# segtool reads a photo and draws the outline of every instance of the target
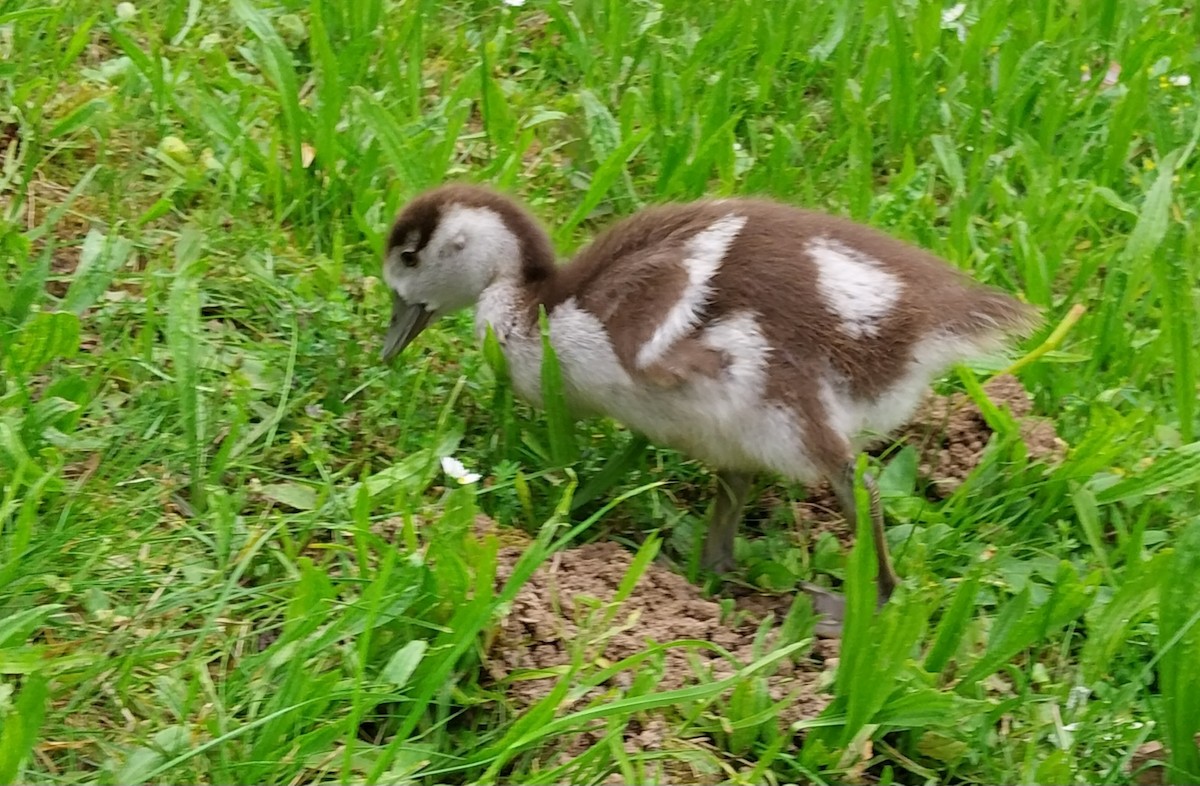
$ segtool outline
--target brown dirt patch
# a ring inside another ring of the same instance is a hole
[[[930,482],[935,493],[944,499],[954,492],[980,463],[992,432],[979,408],[966,393],[957,393],[951,396],[930,395],[911,423],[902,431],[901,439],[917,447],[920,455],[919,473]],[[983,388],[989,399],[1000,408],[1007,408],[1017,421],[1030,458],[1047,463],[1055,463],[1063,457],[1066,445],[1059,437],[1051,421],[1033,416],[1031,398],[1019,379],[1011,375],[999,375],[984,383]]]
[[[1133,782],[1139,786],[1164,786],[1165,765],[1167,760],[1167,751],[1160,741],[1148,741],[1139,746],[1134,752],[1129,762],[1126,766],[1126,774],[1132,776]]]
[[[610,664],[645,650],[648,645],[686,639],[710,642],[731,653],[736,663],[711,650],[679,647],[666,650],[657,690],[668,690],[726,677],[754,660],[753,644],[758,625],[767,610],[779,614],[781,608],[749,599],[739,600],[733,619],[722,619],[720,606],[681,576],[655,563],[647,568],[624,603],[605,625],[604,612],[631,566],[633,555],[614,542],[601,542],[559,552],[542,565],[521,590],[489,646],[487,668],[492,679],[505,685],[506,696],[518,707],[526,707],[547,695],[559,678],[525,671],[567,667],[576,648],[584,647],[585,662]],[[771,700],[791,699],[778,718],[784,725],[817,716],[830,700],[823,690],[826,659],[836,657],[837,642],[818,640],[810,654],[794,663],[785,660],[767,680]],[[632,722],[625,732],[625,747],[631,752],[662,750],[696,742],[672,740],[660,716],[655,715]],[[506,581],[525,547],[513,544],[500,550],[497,587]],[[612,680],[581,698],[579,706],[606,692],[628,688],[638,674],[620,671]],[[577,753],[601,739],[584,731],[570,746]]]

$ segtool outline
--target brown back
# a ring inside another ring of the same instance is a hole
[[[968,337],[1026,329],[1034,323],[1034,310],[1002,292],[981,286],[935,255],[853,221],[765,200],[744,199],[651,207],[610,227],[545,285],[543,300],[549,309],[572,296],[609,326],[615,343],[634,343],[633,351],[652,334],[658,319],[671,307],[686,281],[681,265],[684,242],[723,216],[734,212],[748,218],[711,283],[714,291],[704,322],[744,309],[758,314],[760,326],[774,350],[772,386],[794,386],[830,366],[847,379],[855,394],[866,396],[879,393],[901,375],[919,338],[938,333]],[[818,269],[804,249],[818,237],[837,241],[876,260],[905,284],[896,305],[881,322],[877,336],[855,338],[839,330],[839,319],[817,290]],[[778,388],[774,393],[788,399],[787,391]]]

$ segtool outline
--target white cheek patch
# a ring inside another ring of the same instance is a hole
[[[455,204],[445,210],[425,250],[425,255],[437,259],[462,254],[459,263],[466,270],[489,265],[498,257],[519,259],[519,240],[507,227],[499,214],[486,207],[471,207]]]
[[[649,341],[640,348],[636,360],[638,366],[644,368],[660,360],[674,343],[688,334],[696,327],[703,309],[712,295],[710,284],[732,244],[746,223],[747,217],[738,215],[726,215],[687,241],[683,263],[687,274],[687,282],[678,300],[665,317]]]
[[[892,311],[901,294],[902,284],[899,278],[884,268],[880,261],[835,240],[827,238],[818,238],[809,243],[806,250],[818,268],[818,290],[827,304],[840,320],[840,328],[852,338],[868,338],[878,335],[880,321]]]
[[[402,298],[408,301],[408,287],[409,277],[400,272],[405,269],[400,259],[400,249],[396,248],[390,252],[383,267],[383,277],[388,286]]]
[[[440,315],[475,305],[484,290],[500,276],[520,268],[520,246],[518,238],[508,229],[500,215],[491,209],[453,204],[447,206],[427,243],[417,252],[417,264],[407,268],[400,259],[398,250],[390,254],[384,273],[385,279],[395,292],[410,303],[421,303]],[[407,238],[405,248],[415,251],[420,238],[415,232]]]

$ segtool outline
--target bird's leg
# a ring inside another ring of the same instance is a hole
[[[888,551],[885,534],[885,525],[879,489],[872,475],[865,473],[863,479],[868,492],[875,553],[878,567],[878,598],[880,606],[888,600],[899,583],[899,579],[894,571]],[[854,482],[855,472],[854,463],[850,462],[839,471],[831,476],[830,481],[842,509],[852,527],[857,525],[857,509],[854,491]]]
[[[735,538],[745,504],[751,488],[752,474],[722,470],[717,472],[717,493],[710,517],[702,554],[702,566],[706,569],[719,573],[731,571],[735,566],[734,552]]]
[[[818,618],[814,630],[817,635],[826,638],[840,638],[845,617],[846,602],[844,595],[808,582],[800,582],[800,589],[810,597],[813,611]]]
[[[702,567],[720,574],[735,569],[734,548],[736,534],[752,483],[752,474],[727,471],[719,471],[717,496],[713,506],[702,554]],[[813,584],[802,583],[801,588],[812,600],[813,611],[819,618],[814,630],[818,635],[835,638],[840,636],[845,613],[845,601],[843,596]]]

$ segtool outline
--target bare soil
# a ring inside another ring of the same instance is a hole
[[[754,596],[737,600],[734,612],[724,616],[717,602],[704,598],[701,589],[659,564],[650,564],[614,615],[606,623],[605,612],[632,565],[633,554],[614,542],[599,542],[558,553],[539,568],[521,590],[489,646],[487,666],[491,678],[503,686],[510,703],[518,707],[529,706],[550,693],[559,677],[535,672],[567,666],[580,646],[588,663],[610,664],[645,650],[650,645],[685,640],[711,642],[730,654],[732,660],[711,649],[687,646],[669,648],[662,659],[656,690],[669,690],[727,677],[756,659],[754,641],[759,623],[767,612],[786,613],[787,606],[761,602]],[[817,716],[832,698],[823,691],[837,657],[838,642],[817,639],[807,655],[794,661],[784,659],[766,681],[772,701],[790,700],[778,718],[781,727]],[[703,734],[684,741],[674,737],[676,727],[658,712],[635,718],[625,730],[624,746],[629,754],[709,745]],[[653,663],[645,660],[637,669],[618,672],[610,681],[581,697],[574,710],[605,693],[626,688]],[[497,588],[508,579],[525,546],[511,545],[500,549]],[[601,734],[585,731],[573,736],[559,753],[560,758],[577,755],[601,740]],[[701,783],[704,774],[677,760],[669,774],[671,782]],[[476,529],[487,530],[491,523],[482,518]]]
[[[929,395],[914,419],[902,432],[901,439],[917,447],[920,455],[919,473],[931,483],[931,489],[940,497],[949,497],[981,462],[984,451],[993,433],[976,403],[966,394],[958,393],[951,396]],[[998,375],[982,385],[987,396],[997,407],[1006,408],[1017,421],[1030,458],[1050,465],[1061,459],[1066,447],[1050,420],[1033,416],[1031,398],[1019,380],[1011,375]]]
[[[727,676],[755,658],[753,643],[758,624],[769,612],[781,621],[791,597],[745,593],[735,601],[737,613],[722,618],[721,607],[681,576],[658,564],[650,564],[616,614],[605,625],[604,612],[631,566],[634,555],[614,542],[600,542],[561,552],[540,567],[519,594],[488,648],[487,670],[515,706],[528,706],[546,695],[558,679],[551,671],[568,665],[576,648],[582,647],[589,663],[612,663],[642,651],[649,645],[682,640],[700,640],[718,645],[733,656],[733,662],[709,649],[676,646],[665,653],[658,690],[667,690]],[[931,396],[900,438],[918,446],[921,472],[937,496],[948,496],[980,462],[992,433],[977,406],[967,395]],[[819,639],[805,658],[783,664],[769,679],[771,699],[791,698],[779,721],[785,724],[816,717],[830,701],[825,689],[838,652],[838,642]],[[1032,417],[1029,396],[1015,377],[999,376],[984,385],[989,398],[1018,418],[1031,458],[1051,463],[1065,448],[1049,422]],[[797,521],[811,530],[826,528],[845,541],[851,538],[830,488],[819,485],[797,509]],[[625,747],[632,753],[676,748],[687,741],[669,740],[670,725],[655,715],[632,722],[626,730]],[[498,530],[507,543],[500,551],[497,586],[506,581],[526,544],[514,541],[513,530]],[[602,692],[628,687],[637,674],[623,672],[579,700],[582,704]],[[579,753],[600,738],[585,732],[571,743],[569,752]],[[481,534],[495,525],[482,516],[476,527]],[[675,773],[678,782],[700,782]]]
[[[649,644],[661,644],[683,639],[712,642],[732,654],[736,664],[710,649],[670,648],[665,655],[659,690],[671,690],[693,683],[697,675],[689,660],[695,661],[711,680],[727,677],[754,659],[753,644],[758,622],[768,611],[780,611],[748,598],[723,620],[718,602],[704,598],[701,589],[657,563],[649,565],[606,629],[595,628],[631,566],[634,555],[616,543],[602,541],[562,552],[544,563],[520,592],[494,640],[490,653],[489,670],[493,679],[502,680],[523,669],[552,669],[570,664],[573,645],[585,645],[589,659],[614,662],[643,651]],[[827,701],[807,694],[819,679],[826,658],[836,656],[836,643],[822,643],[801,664],[783,663],[770,681],[776,700],[798,690],[802,694],[790,710],[788,721],[814,717]],[[513,680],[507,694],[513,702],[524,706],[541,698],[554,686],[555,678]],[[497,577],[498,585],[506,581],[523,548],[512,545],[501,550]],[[627,687],[635,675],[619,673],[614,681],[616,687]]]

